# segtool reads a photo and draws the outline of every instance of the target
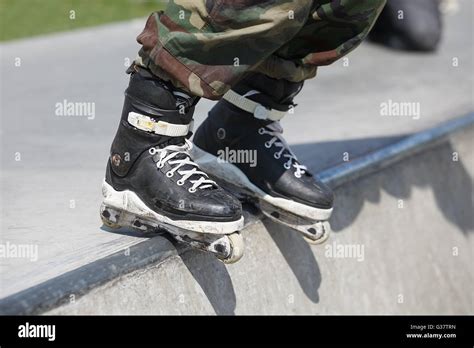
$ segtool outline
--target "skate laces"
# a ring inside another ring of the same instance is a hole
[[[270,149],[273,145],[280,148],[280,150],[274,153],[274,158],[279,160],[282,156],[288,159],[284,164],[284,168],[288,170],[293,166],[295,169],[294,176],[300,179],[302,175],[306,173],[307,167],[298,163],[296,156],[291,150],[288,144],[282,135],[283,129],[278,121],[276,121],[264,127],[259,128],[258,133],[262,135],[267,134],[273,137],[270,140],[265,142],[265,147]]]
[[[177,181],[177,185],[182,186],[189,179],[194,176],[199,178],[194,180],[189,180],[193,185],[187,190],[190,192],[196,192],[197,188],[204,189],[218,186],[215,181],[208,179],[208,175],[197,168],[199,168],[197,164],[191,160],[189,153],[193,145],[189,140],[185,139],[185,143],[182,145],[169,145],[163,148],[151,147],[148,152],[152,155],[159,155],[156,165],[160,170],[167,162],[174,167],[167,172],[166,171],[166,176],[171,178],[176,172],[183,177]]]

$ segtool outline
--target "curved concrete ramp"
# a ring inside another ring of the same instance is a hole
[[[159,245],[174,251],[165,258],[148,263],[145,267],[117,277],[78,298],[65,294],[62,305],[46,312],[50,314],[321,314],[465,314],[473,313],[473,195],[474,159],[472,152],[474,131],[472,126],[415,151],[388,166],[376,166],[376,171],[361,178],[340,182],[336,190],[337,208],[332,221],[334,233],[325,246],[309,246],[299,235],[267,220],[255,224],[244,231],[247,248],[245,257],[238,264],[226,266],[210,256],[187,249],[174,249],[165,237],[157,237],[141,244]]]

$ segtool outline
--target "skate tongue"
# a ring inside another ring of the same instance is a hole
[[[265,126],[269,131],[271,131],[273,136],[277,138],[280,141],[274,143],[278,146],[283,147],[286,154],[283,154],[283,157],[289,158],[288,164],[295,168],[299,176],[304,175],[309,176],[313,176],[308,171],[307,167],[299,163],[296,156],[291,149],[289,145],[286,141],[281,134],[283,133],[283,129],[279,121],[275,121]]]
[[[183,146],[186,144],[185,139],[184,137],[170,137],[169,139],[159,144],[158,147],[161,149],[163,149],[171,145],[182,146]]]
[[[267,128],[273,132],[279,133],[283,133],[283,129],[279,121],[275,121],[267,125],[266,128]]]
[[[187,178],[192,183],[199,182],[198,187],[202,189],[216,188],[218,187],[216,183],[208,178],[207,174],[201,171],[196,163],[192,159],[190,155],[193,145],[189,140],[182,138],[182,142],[169,141],[165,147],[160,147],[160,150],[168,153],[164,156],[173,155],[169,163],[173,165],[179,165],[178,173],[187,176]]]

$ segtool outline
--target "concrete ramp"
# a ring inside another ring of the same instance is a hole
[[[473,154],[473,78],[474,62],[472,46],[472,0],[460,0],[457,12],[443,18],[443,39],[438,50],[430,54],[395,51],[365,42],[345,59],[320,69],[317,78],[308,82],[296,99],[295,113],[282,120],[285,137],[300,160],[337,190],[336,210],[331,222],[335,231],[326,246],[310,246],[298,235],[268,221],[258,221],[243,232],[247,246],[244,258],[238,264],[225,266],[212,257],[174,244],[164,235],[147,236],[129,231],[111,231],[102,227],[97,213],[102,199],[100,189],[111,142],[116,129],[128,80],[125,63],[133,59],[139,47],[134,38],[142,31],[146,18],[0,44],[0,246],[32,251],[22,257],[0,255],[0,314],[130,314],[179,314],[226,314],[411,313],[424,314],[473,313]],[[94,104],[94,114],[69,116],[56,113],[56,105],[68,102]],[[419,112],[403,116],[383,115],[381,108],[391,102],[419,104]],[[196,107],[196,128],[215,103],[202,99]]]
[[[85,314],[394,314],[468,314],[473,312],[473,195],[474,159],[472,152],[474,135],[473,114],[414,135],[349,162],[320,172],[326,182],[336,187],[337,205],[332,221],[334,232],[328,242],[321,246],[310,246],[296,233],[264,219],[243,230],[247,253],[239,263],[226,266],[211,256],[172,243],[164,236],[157,236],[125,250],[0,301],[0,312],[7,313]]]
[[[454,136],[449,140],[368,176],[343,184],[336,190],[337,206],[332,222],[334,233],[325,246],[310,246],[300,236],[289,230],[266,220],[244,231],[247,255],[236,265],[226,266],[207,255],[190,251],[186,251],[123,277],[94,290],[73,304],[66,305],[51,312],[57,314],[127,313],[168,314],[371,314],[468,314],[473,312],[473,198],[474,157],[472,152],[474,133],[472,128]]]

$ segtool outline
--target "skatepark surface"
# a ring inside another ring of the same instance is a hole
[[[245,232],[246,254],[239,264],[226,266],[207,255],[177,246],[160,236],[153,238],[129,231],[113,232],[102,227],[98,212],[101,199],[101,187],[110,144],[117,127],[127,81],[125,64],[134,58],[138,47],[134,39],[144,26],[144,19],[1,44],[0,123],[1,134],[0,223],[2,244],[37,246],[37,258],[0,257],[0,299],[4,298],[117,253],[134,256],[142,241],[155,243],[164,256],[157,262],[96,289],[77,301],[56,309],[51,313],[150,313],[190,314],[393,313],[473,313],[473,261],[472,218],[474,169],[472,127],[450,136],[449,140],[389,168],[337,188],[336,212],[332,222],[335,231],[327,247],[310,246],[299,236],[266,220],[254,224]],[[439,50],[432,54],[398,52],[365,42],[346,59],[319,70],[317,78],[308,82],[296,101],[296,112],[282,121],[286,137],[300,160],[314,172],[319,173],[400,141],[412,134],[432,128],[473,112],[473,100],[472,1],[460,1],[460,11],[445,18],[445,33]],[[381,116],[381,104],[393,102],[420,103],[420,115],[398,116]],[[65,101],[93,103],[95,113],[81,116],[62,116],[57,114],[57,105]],[[337,250],[338,245],[353,245],[359,254],[341,258],[329,252]],[[196,126],[202,121],[213,102],[201,99],[196,112]],[[452,161],[455,152],[461,160]]]

